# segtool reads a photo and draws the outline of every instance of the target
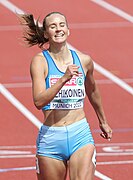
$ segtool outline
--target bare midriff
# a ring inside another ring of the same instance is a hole
[[[86,116],[85,115],[83,108],[79,109],[77,109],[61,110],[62,109],[56,110],[51,110],[43,111],[45,119],[44,125],[49,126],[64,126],[69,125],[82,119]]]

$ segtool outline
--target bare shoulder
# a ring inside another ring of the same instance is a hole
[[[41,68],[42,67],[43,69],[46,65],[47,66],[46,60],[43,54],[44,53],[39,53],[32,58],[30,68],[33,69],[31,68],[36,69],[40,67]]]
[[[47,70],[47,65],[46,60],[42,53],[39,53],[33,57],[31,61],[30,67],[30,71],[32,76],[37,74],[44,75],[44,74]]]
[[[87,70],[92,70],[94,65],[93,66],[93,61],[90,55],[85,54],[79,51],[76,51],[77,54],[80,59],[82,65],[85,72],[89,71]]]
[[[34,64],[40,63],[44,63],[45,61],[45,59],[42,53],[39,53],[33,57],[31,61],[31,65]]]

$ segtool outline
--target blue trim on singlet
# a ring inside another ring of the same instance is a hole
[[[83,68],[81,64],[81,62],[76,52],[72,50],[70,50],[73,58],[74,62],[73,64],[77,64],[75,65],[79,66],[79,70],[78,68],[79,72],[82,72],[85,80],[85,74]]]
[[[60,70],[57,66],[53,59],[50,55],[48,51],[46,50],[45,50],[42,52],[47,62],[48,66],[48,72],[47,76],[45,80],[46,82],[46,89],[48,89],[50,87],[49,82],[49,75],[54,75],[52,76],[57,75],[55,76],[59,75],[59,77],[62,77],[65,73]],[[79,69],[79,73],[80,71],[83,75],[85,81],[85,74],[79,58],[75,51],[71,50],[70,50],[73,60],[73,64],[75,64],[80,67],[79,68],[78,71]],[[43,110],[49,110],[50,108],[50,104],[48,104],[41,109]]]

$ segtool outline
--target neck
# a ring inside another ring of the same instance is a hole
[[[61,64],[65,64],[69,63],[70,64],[72,60],[71,58],[71,54],[67,46],[67,45],[61,47],[60,48],[56,46],[56,48],[53,48],[53,46],[50,46],[49,50],[48,50],[50,54],[54,60],[60,62]]]
[[[57,60],[67,59],[70,54],[70,52],[66,44],[65,45],[61,46],[63,45],[59,46],[56,45],[56,47],[52,45],[49,47],[49,51],[53,58]]]
[[[67,50],[68,49],[66,43],[64,44],[60,44],[56,45],[58,44],[54,45],[56,44],[51,44],[49,48],[49,52],[53,53],[54,54],[59,54]]]

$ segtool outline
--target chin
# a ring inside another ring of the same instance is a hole
[[[67,41],[65,40],[58,40],[56,41],[55,42],[55,43],[60,44],[65,43]]]

